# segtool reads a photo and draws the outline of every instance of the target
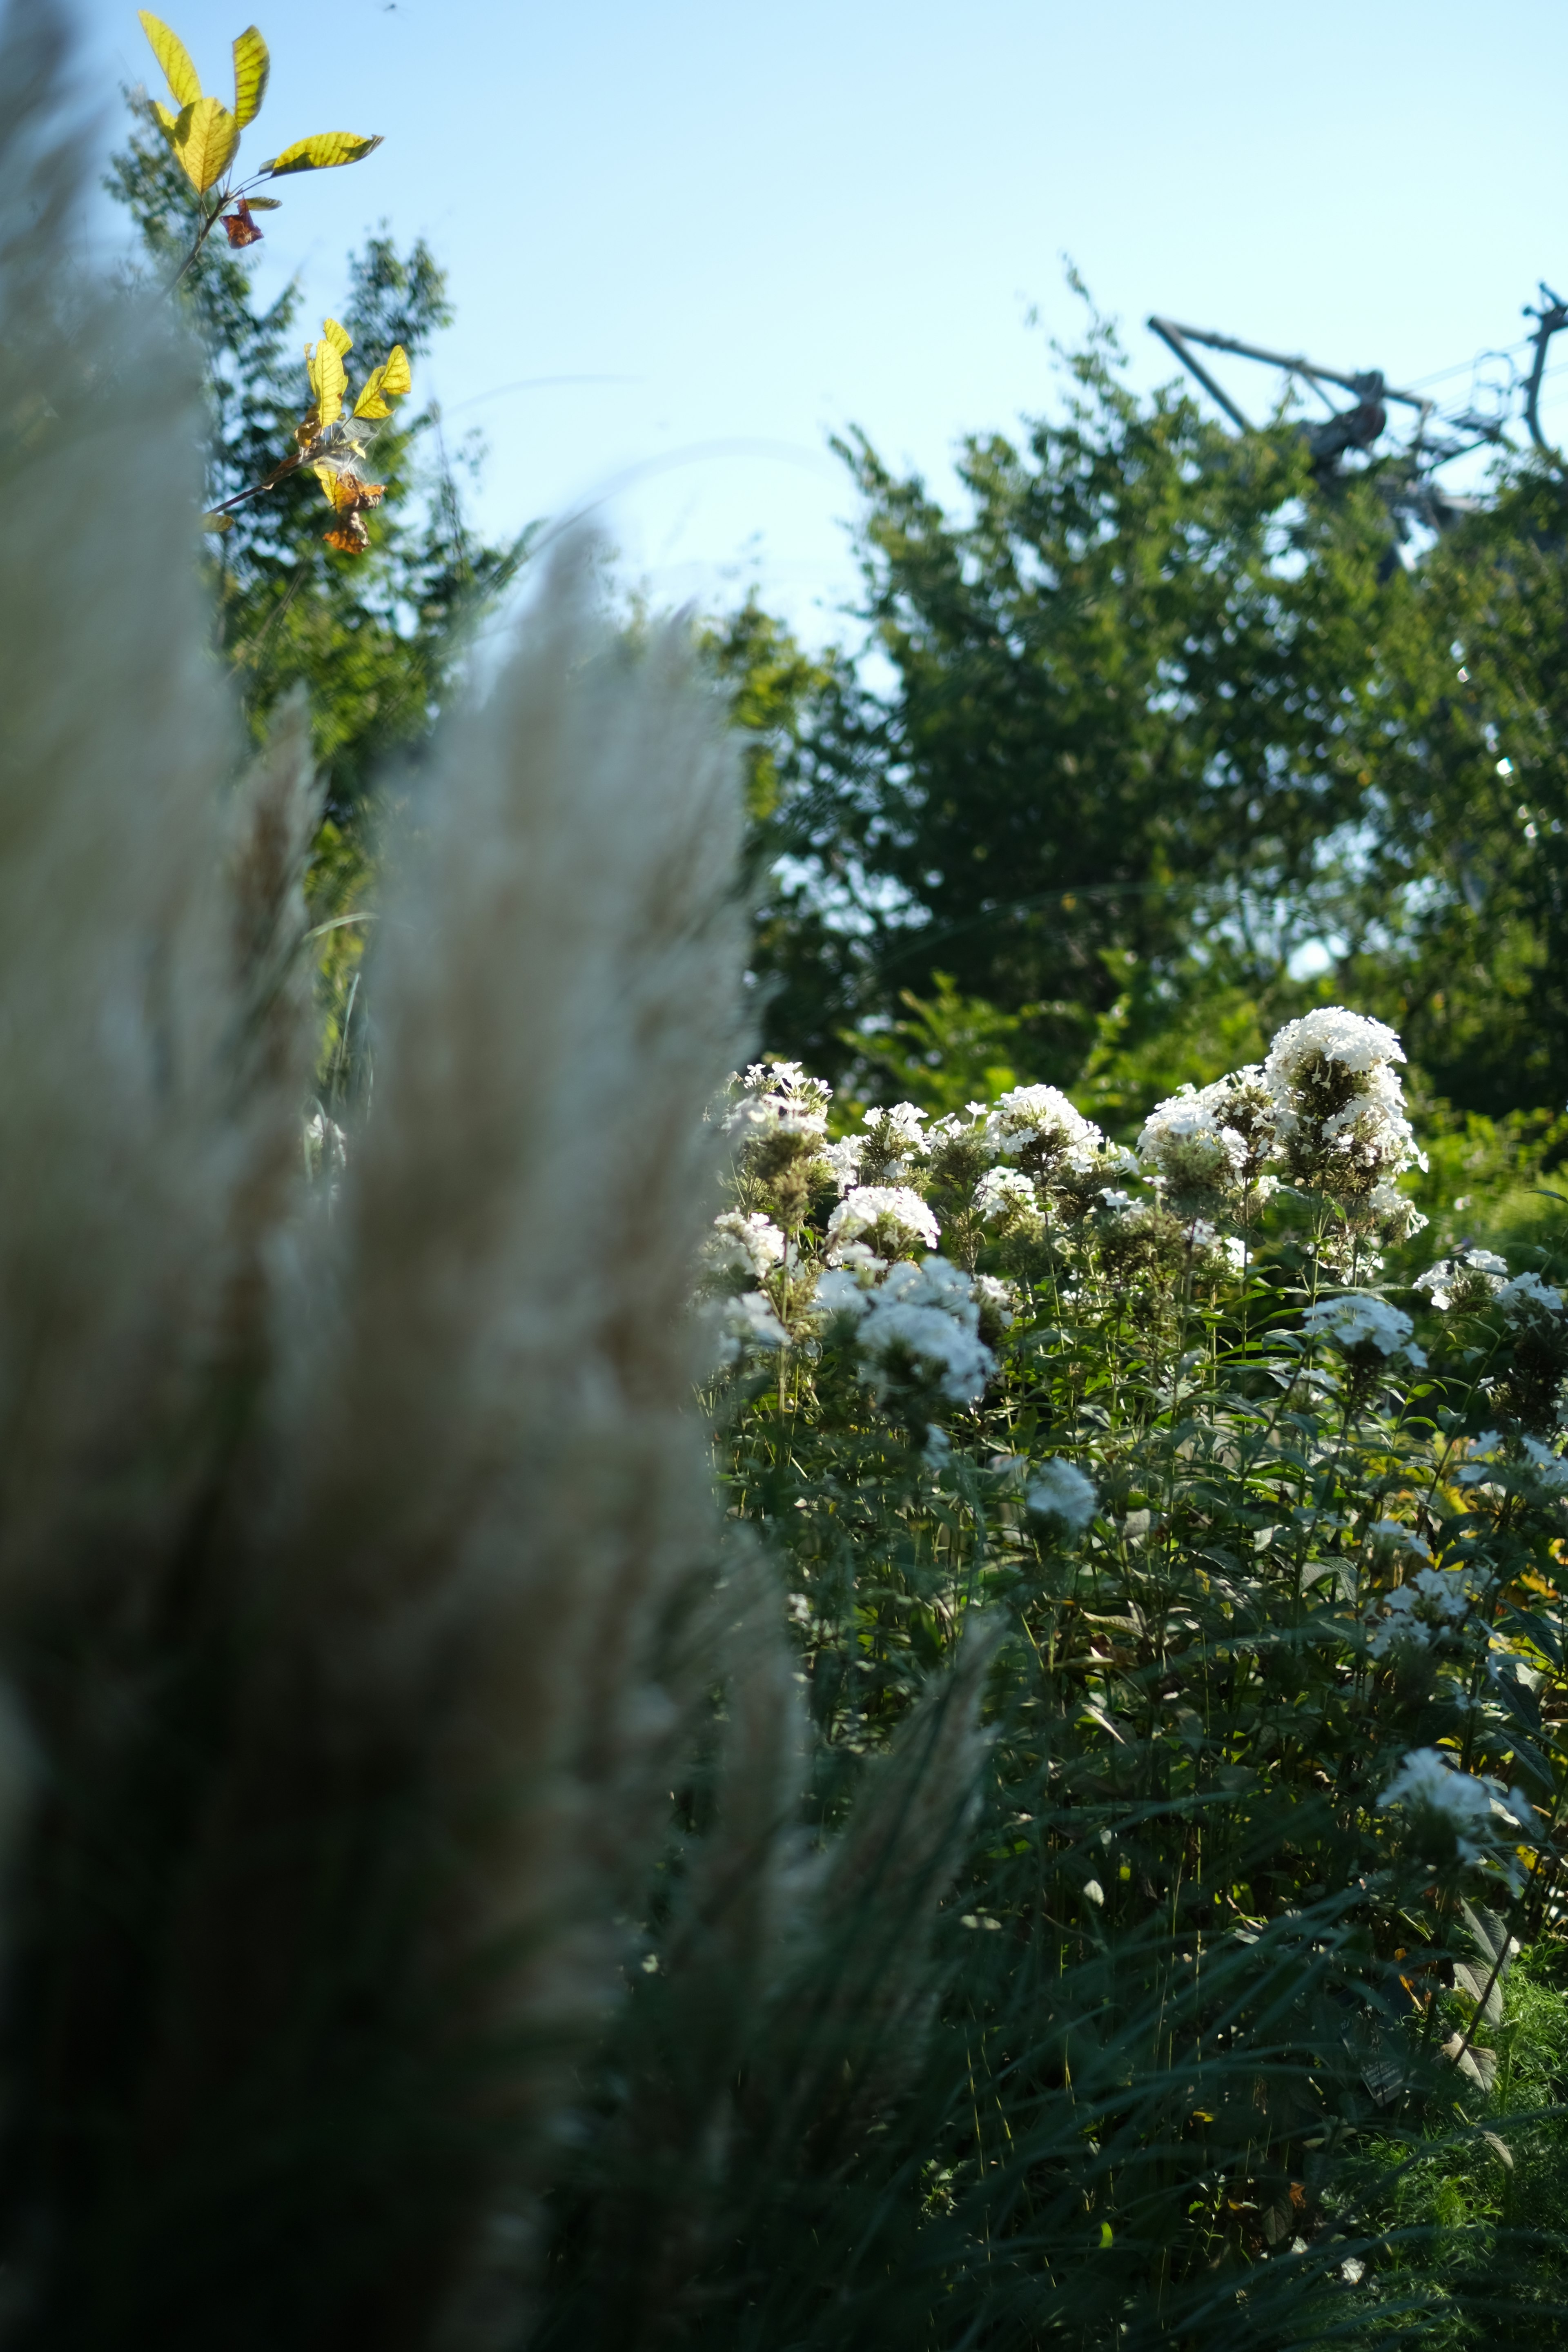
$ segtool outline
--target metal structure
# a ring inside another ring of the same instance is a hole
[[[1479,501],[1447,491],[1436,478],[1443,467],[1483,446],[1514,447],[1507,429],[1517,413],[1536,447],[1560,467],[1565,461],[1544,437],[1538,411],[1550,341],[1568,326],[1568,305],[1542,282],[1540,305],[1523,312],[1536,323],[1528,343],[1533,356],[1528,373],[1521,376],[1511,353],[1484,353],[1477,360],[1470,404],[1445,415],[1425,393],[1391,386],[1381,371],[1345,372],[1159,316],[1151,317],[1148,325],[1242,434],[1259,429],[1204,362],[1200,351],[1226,353],[1280,372],[1325,404],[1326,416],[1300,425],[1318,477],[1328,479],[1347,472],[1346,459],[1371,458],[1381,442],[1384,493],[1402,531],[1415,522],[1436,529],[1476,509]],[[1485,413],[1475,397],[1482,364],[1490,360],[1507,370],[1507,382],[1489,387],[1491,413]],[[1391,422],[1390,410],[1408,411],[1407,429],[1401,434]],[[1335,404],[1336,391],[1352,394],[1352,406]]]

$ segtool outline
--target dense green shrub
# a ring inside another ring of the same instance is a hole
[[[1160,1107],[1134,1154],[1109,1146],[1059,1094],[1031,1087],[934,1121],[905,1104],[833,1141],[828,1091],[786,1063],[752,1069],[730,1108],[735,1202],[716,1226],[703,1288],[722,1358],[713,1389],[724,1487],[782,1568],[810,1736],[806,1820],[826,1830],[878,1787],[880,1753],[990,1639],[979,1815],[931,1947],[912,1911],[868,1895],[828,1966],[808,1936],[721,2056],[689,2022],[680,2062],[703,2133],[641,2184],[660,2259],[620,2285],[619,2340],[795,2345],[1464,2343],[1504,2310],[1548,2344],[1568,2320],[1568,2246],[1552,2198],[1563,2168],[1559,1836],[1565,1776],[1561,1423],[1568,1317],[1540,1248],[1517,1265],[1468,1247],[1410,1283],[1379,1282],[1381,1257],[1423,1222],[1397,1177],[1416,1163],[1386,1029],[1331,1008],[1280,1033],[1266,1065]],[[645,2109],[669,2096],[669,2052],[639,1987],[616,2063]],[[871,1952],[926,1986],[923,2034],[904,2007],[889,2056]],[[646,1982],[679,2006],[685,1949],[654,1922]],[[582,2283],[561,2292],[574,2330],[599,2305]]]

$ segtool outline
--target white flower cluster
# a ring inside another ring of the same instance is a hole
[[[932,1251],[938,1246],[941,1233],[935,1217],[919,1193],[905,1186],[857,1186],[848,1190],[830,1215],[826,1234],[826,1254],[830,1265],[843,1257],[846,1246],[868,1234],[886,1258],[904,1255],[921,1244]]]
[[[1402,1352],[1413,1366],[1424,1369],[1426,1360],[1424,1350],[1414,1342],[1412,1318],[1373,1294],[1349,1293],[1316,1302],[1303,1313],[1300,1328],[1306,1339],[1325,1338],[1344,1350],[1371,1346],[1387,1359]]]
[[[1526,1271],[1502,1285],[1496,1293],[1497,1302],[1510,1321],[1517,1325],[1558,1318],[1563,1315],[1563,1298],[1561,1291],[1546,1284],[1535,1273]]]
[[[1541,1441],[1521,1430],[1515,1437],[1524,1461],[1510,1465],[1506,1457],[1507,1442],[1498,1430],[1486,1430],[1474,1438],[1468,1459],[1457,1469],[1457,1484],[1468,1486],[1481,1486],[1495,1492],[1504,1491],[1497,1483],[1500,1471],[1506,1472],[1510,1466],[1525,1469],[1528,1485],[1531,1474],[1537,1490],[1544,1489],[1549,1496],[1568,1488],[1568,1461]]]
[[[1471,1577],[1464,1568],[1442,1569],[1429,1566],[1383,1597],[1381,1613],[1368,1624],[1369,1647],[1373,1657],[1384,1657],[1397,1643],[1430,1643],[1447,1626],[1462,1624],[1473,1608],[1478,1596]],[[1413,1548],[1421,1541],[1403,1528],[1398,1531]]]
[[[777,1225],[762,1213],[745,1214],[731,1210],[717,1217],[703,1254],[709,1267],[718,1275],[748,1276],[754,1281],[762,1281],[785,1260],[785,1236]]]
[[[1026,1507],[1039,1516],[1056,1518],[1072,1533],[1080,1532],[1093,1518],[1099,1507],[1098,1494],[1091,1481],[1076,1465],[1062,1457],[1048,1457],[1037,1466],[1034,1479],[1025,1496]]]
[[[920,1265],[906,1260],[891,1266],[879,1287],[864,1287],[845,1271],[830,1272],[820,1277],[816,1294],[817,1308],[826,1315],[853,1314],[858,1320],[858,1346],[879,1393],[909,1376],[932,1381],[952,1403],[977,1402],[995,1365],[995,1357],[978,1336],[979,1309],[971,1278],[939,1256],[927,1256]]]
[[[1418,1215],[1392,1185],[1391,1179],[1408,1168],[1426,1165],[1405,1117],[1401,1085],[1394,1065],[1405,1059],[1397,1036],[1385,1024],[1340,1007],[1324,1007],[1284,1025],[1272,1042],[1262,1075],[1274,1100],[1273,1125],[1292,1173],[1318,1189],[1360,1200],[1375,1192],[1374,1213],[1404,1223],[1399,1239],[1418,1229]]]
[[[1247,1244],[1239,1235],[1223,1235],[1211,1223],[1198,1217],[1189,1228],[1189,1242],[1195,1256],[1212,1263],[1222,1264],[1235,1273],[1244,1272],[1247,1260]]]
[[[1041,1202],[1033,1181],[1020,1171],[1002,1165],[987,1170],[977,1185],[973,1198],[973,1208],[983,1221],[1005,1228],[1039,1213]]]
[[[1188,1085],[1154,1108],[1139,1136],[1136,1154],[1146,1169],[1175,1195],[1228,1195],[1237,1189],[1245,1177],[1248,1158],[1247,1138],[1226,1121],[1232,1091],[1225,1080],[1198,1090]]]
[[[862,1176],[878,1183],[897,1182],[912,1173],[924,1154],[925,1141],[922,1129],[930,1115],[915,1105],[904,1101],[889,1107],[868,1109],[863,1118],[863,1134],[853,1139],[857,1147],[856,1165]]]
[[[1495,1823],[1509,1831],[1535,1835],[1534,1810],[1519,1788],[1508,1792],[1496,1779],[1465,1772],[1440,1750],[1429,1748],[1409,1751],[1378,1801],[1380,1811],[1399,1805],[1428,1829],[1451,1837],[1459,1861],[1478,1863],[1495,1843]]]
[[[1452,1257],[1437,1261],[1417,1278],[1414,1287],[1427,1294],[1433,1307],[1446,1312],[1457,1304],[1462,1307],[1479,1305],[1497,1296],[1509,1277],[1506,1261],[1493,1252],[1472,1247],[1458,1250]]]
[[[706,1312],[715,1325],[714,1359],[716,1365],[733,1365],[739,1361],[748,1348],[779,1349],[785,1344],[787,1335],[765,1293],[748,1291],[712,1302]]]
[[[982,1120],[985,1146],[1002,1159],[1023,1160],[1033,1172],[1088,1174],[1095,1170],[1106,1141],[1100,1129],[1081,1115],[1065,1095],[1051,1086],[1040,1085],[1011,1088],[992,1106],[970,1105],[971,1115]]]
[[[1265,1067],[1267,1076],[1278,1087],[1290,1087],[1318,1061],[1331,1061],[1355,1075],[1371,1075],[1380,1067],[1406,1060],[1397,1034],[1385,1024],[1342,1007],[1322,1007],[1285,1024],[1273,1039]]]
[[[805,1139],[826,1138],[831,1089],[806,1075],[802,1065],[792,1061],[773,1059],[749,1066],[743,1076],[731,1082],[737,1090],[724,1122],[724,1131],[743,1137],[760,1132]]]
[[[997,1327],[1003,1329],[1010,1328],[1014,1322],[1020,1301],[1020,1294],[1016,1286],[1006,1280],[985,1275],[977,1275],[971,1281],[971,1294],[978,1309],[994,1317]]]

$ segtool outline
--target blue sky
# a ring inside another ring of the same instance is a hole
[[[674,0],[658,9],[617,0],[341,0],[328,12],[295,0],[250,0],[273,53],[272,89],[246,149],[259,157],[318,128],[381,131],[386,144],[364,164],[291,184],[261,249],[268,280],[297,268],[313,308],[336,303],[345,250],[384,217],[400,242],[424,233],[449,269],[459,317],[416,384],[443,399],[453,436],[478,425],[490,442],[479,512],[493,534],[598,500],[626,574],[662,602],[730,602],[752,582],[811,638],[839,633],[856,578],[846,529],[855,503],[826,438],[852,422],[941,488],[957,434],[1007,425],[1052,401],[1048,339],[1078,329],[1060,257],[1072,256],[1102,310],[1121,319],[1137,381],[1161,381],[1173,364],[1142,323],[1152,310],[1405,383],[1458,366],[1437,390],[1463,399],[1473,353],[1516,341],[1538,278],[1568,279],[1568,143],[1552,128],[1546,97],[1568,79],[1568,8],[1542,0],[1496,0],[1484,13],[1449,0],[1325,0],[1289,9],[1218,0],[933,5],[931,0],[800,0],[788,11]],[[94,0],[81,11],[85,71],[101,84],[157,77],[131,5]],[[246,0],[164,0],[209,89],[226,91],[228,41],[247,19]],[[1568,435],[1568,363],[1551,391]]]

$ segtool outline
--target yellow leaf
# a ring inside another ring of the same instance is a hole
[[[323,320],[323,338],[341,357],[345,357],[353,348],[353,339],[340,322],[329,317]]]
[[[381,135],[367,138],[340,131],[314,135],[293,144],[262,168],[275,176],[295,172],[335,167],[360,160],[383,143]]]
[[[201,527],[205,533],[221,534],[234,529],[234,517],[213,511],[203,515]]]
[[[280,201],[252,196],[248,200],[251,211],[281,209]]]
[[[149,11],[142,10],[139,15],[140,21],[159,64],[164,72],[173,95],[182,108],[194,104],[202,98],[200,80],[190,56],[173,30]]]
[[[203,98],[183,109],[173,137],[177,159],[198,192],[205,192],[220,178],[232,158],[238,142],[239,129],[232,114],[214,98]]]
[[[161,125],[172,141],[175,135],[179,118],[175,111],[161,101],[154,100],[152,104]]]
[[[384,418],[391,415],[390,403],[405,395],[412,386],[411,370],[404,347],[398,345],[394,347],[386,361],[367,378],[353,412],[356,417],[374,419]]]
[[[321,432],[336,421],[341,414],[347,382],[340,345],[324,333],[323,340],[313,347],[307,345],[308,379],[315,399],[317,429]],[[341,327],[335,332],[342,341],[342,348],[350,347]],[[326,321],[328,331],[336,326],[335,321]]]
[[[266,42],[254,25],[236,38],[232,45],[235,79],[235,118],[241,128],[248,124],[259,111],[267,89],[269,69],[269,56]]]

